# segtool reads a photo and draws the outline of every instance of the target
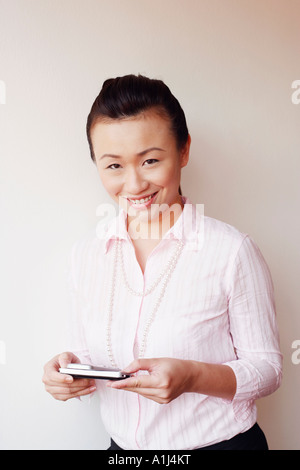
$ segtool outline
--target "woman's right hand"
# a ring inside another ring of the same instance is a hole
[[[44,370],[43,381],[46,391],[52,395],[57,400],[65,401],[71,398],[87,395],[95,391],[96,390],[95,381],[92,379],[75,379],[69,375],[62,374],[58,371],[60,367],[65,367],[70,363],[80,363],[79,359],[72,352],[65,352],[56,356],[44,365]]]

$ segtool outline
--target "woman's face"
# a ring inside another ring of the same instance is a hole
[[[148,214],[153,205],[167,204],[169,206],[178,203],[182,204],[178,189],[180,183],[181,169],[187,164],[189,155],[190,138],[182,151],[177,150],[176,140],[170,129],[170,121],[151,110],[134,117],[97,123],[92,129],[91,136],[96,163],[101,180],[106,190],[113,200],[129,213],[141,218]]]

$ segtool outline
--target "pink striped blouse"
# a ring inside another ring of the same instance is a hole
[[[105,429],[122,449],[189,450],[228,439],[250,428],[256,420],[255,400],[274,392],[281,384],[282,360],[276,323],[272,280],[267,266],[258,248],[249,236],[222,222],[202,215],[187,198],[182,198],[185,204],[182,214],[148,257],[144,275],[136,259],[133,245],[128,235],[123,211],[99,234],[94,233],[74,244],[70,258],[69,280],[72,300],[70,329],[72,341],[69,348],[85,363],[110,366],[106,343],[108,310],[113,267],[114,246],[117,238],[121,239],[127,282],[135,290],[142,291],[152,285],[173,255],[178,238],[184,241],[184,247],[168,284],[163,298],[149,331],[144,357],[170,357],[229,365],[236,375],[237,391],[232,401],[194,393],[185,393],[168,404],[159,404],[132,392],[106,388],[105,381],[97,380],[97,392],[100,396],[100,410]],[[124,368],[135,359],[147,319],[159,294],[159,286],[150,294],[144,297],[134,296],[126,287],[119,264],[115,281],[114,303],[111,320],[111,343],[115,360],[119,368]]]

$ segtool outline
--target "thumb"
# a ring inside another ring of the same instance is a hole
[[[64,368],[67,367],[68,364],[73,363],[80,363],[80,361],[77,356],[70,352],[64,352],[59,355],[58,361],[60,365],[60,367]]]
[[[131,374],[139,371],[140,370],[145,370],[149,371],[152,369],[153,365],[153,360],[149,359],[136,359],[129,365],[124,369],[123,370],[124,373],[129,373]]]

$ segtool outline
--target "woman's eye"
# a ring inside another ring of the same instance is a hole
[[[107,167],[109,169],[113,169],[114,170],[120,168],[120,164],[115,164],[117,163],[113,164],[112,164]]]
[[[150,165],[154,163],[158,162],[158,160],[153,158],[151,159],[147,159],[144,163],[144,164],[149,165]]]

